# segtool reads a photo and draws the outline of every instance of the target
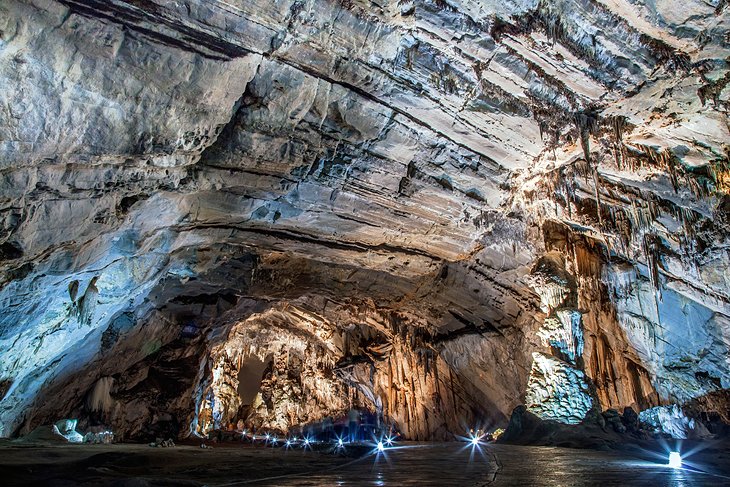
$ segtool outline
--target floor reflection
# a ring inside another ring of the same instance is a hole
[[[662,487],[730,485],[730,462],[724,460],[727,453],[719,445],[694,454],[691,466],[675,469],[667,466],[667,456],[657,452],[636,450],[622,453],[547,447],[531,447],[464,443],[399,443],[380,451],[375,441],[366,456],[358,458],[319,453],[310,449],[247,445],[203,449],[191,446],[161,449],[125,444],[70,447],[41,447],[31,449],[5,448],[0,455],[0,475],[4,486],[47,485],[179,485],[229,487],[248,485],[305,486],[493,486],[632,486]]]

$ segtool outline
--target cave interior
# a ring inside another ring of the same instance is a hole
[[[4,0],[0,13],[0,437],[25,439],[44,428],[71,441],[203,441],[254,432],[326,435],[347,428],[353,438],[364,428],[410,441],[453,441],[470,432],[521,443],[554,444],[558,437],[601,436],[613,443],[647,438],[702,439],[727,437],[730,426],[730,23],[725,0],[509,0],[347,0],[180,0]],[[524,426],[538,421],[550,439]]]

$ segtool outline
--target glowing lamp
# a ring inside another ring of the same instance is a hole
[[[682,467],[682,461],[680,453],[675,451],[673,451],[669,453],[669,458],[668,465],[669,467],[677,469]]]
[[[384,449],[384,445],[382,441],[379,441],[377,444],[377,449],[382,452]]]
[[[338,438],[338,442],[337,443],[338,447],[343,447],[343,440],[340,438]]]
[[[480,437],[476,436],[471,438],[471,444],[474,446],[478,446],[480,442]]]

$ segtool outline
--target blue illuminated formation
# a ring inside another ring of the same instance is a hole
[[[539,352],[532,352],[533,362],[525,398],[525,402],[530,412],[543,419],[547,419],[567,424],[579,424],[593,406],[593,402],[584,371],[558,358]]]

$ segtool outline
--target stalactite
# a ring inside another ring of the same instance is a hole
[[[113,400],[110,393],[115,379],[112,377],[101,377],[95,384],[91,393],[87,399],[87,404],[91,411],[106,413],[110,411],[113,405]]]
[[[620,116],[614,116],[609,118],[609,122],[611,125],[613,132],[613,146],[614,156],[617,168],[621,170],[623,166],[625,158],[625,148],[623,142],[623,134],[626,124],[626,117]]]
[[[646,260],[650,278],[653,288],[660,293],[659,286],[659,262],[660,250],[659,237],[653,234],[645,234],[643,242],[643,249]]]
[[[665,170],[669,176],[673,188],[676,194],[679,190],[679,180],[681,164],[678,162],[676,157],[669,149],[657,150],[649,146],[641,144],[636,144],[642,157],[638,158],[634,158],[634,160],[641,161],[641,159],[646,159],[653,165]]]

